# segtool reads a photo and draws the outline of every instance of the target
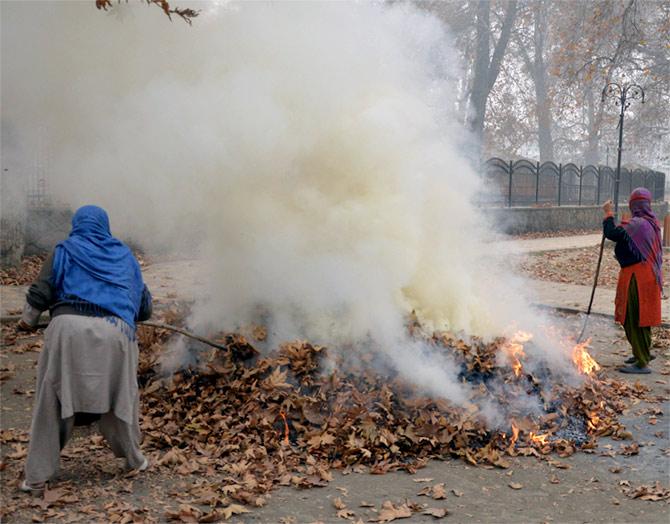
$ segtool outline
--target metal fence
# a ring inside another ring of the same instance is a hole
[[[485,162],[485,185],[480,204],[498,206],[587,205],[597,205],[614,198],[616,169],[606,166],[578,166],[572,163],[564,164],[532,162],[527,160],[508,161],[498,158],[492,158]],[[647,187],[651,192],[655,201],[663,201],[665,196],[665,173],[649,170],[622,168],[619,193],[620,202],[626,201],[631,191],[637,187]]]

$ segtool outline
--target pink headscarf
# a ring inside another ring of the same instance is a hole
[[[631,194],[628,204],[632,214],[631,220],[621,223],[644,260],[651,264],[658,283],[662,290],[663,285],[662,262],[662,243],[659,223],[651,208],[652,195],[648,189],[641,187],[634,190]]]

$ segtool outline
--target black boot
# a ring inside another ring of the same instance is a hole
[[[647,367],[640,367],[634,364],[634,365],[627,366],[619,368],[619,372],[630,374],[650,374],[651,370]]]
[[[624,361],[626,364],[635,364],[637,361],[638,360],[634,357],[630,357]],[[652,355],[650,357],[650,361],[655,359],[656,357]]]

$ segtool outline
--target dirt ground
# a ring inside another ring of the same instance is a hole
[[[431,508],[448,508],[445,522],[669,522],[669,501],[648,501],[630,498],[626,493],[658,482],[667,490],[670,478],[670,431],[667,415],[670,405],[670,361],[667,348],[657,349],[658,357],[652,364],[653,374],[639,378],[640,382],[653,388],[646,401],[631,404],[622,417],[633,437],[632,441],[599,440],[597,449],[580,452],[566,459],[513,458],[510,469],[489,469],[468,465],[458,460],[433,461],[415,474],[395,473],[377,476],[363,472],[344,475],[336,472],[327,487],[304,490],[281,488],[267,496],[265,505],[231,517],[232,522],[297,523],[322,522],[344,522],[333,503],[345,504],[350,520],[367,522],[375,519],[383,502],[426,504]],[[37,358],[41,347],[40,334],[19,338],[15,344],[3,347],[0,354],[0,367],[8,378],[1,383],[2,405],[2,476],[1,493],[3,521],[127,522],[166,521],[171,516],[189,522],[189,507],[196,507],[207,512],[208,496],[193,497],[194,492],[214,493],[226,483],[223,475],[213,472],[205,476],[181,475],[172,467],[155,465],[161,456],[149,455],[153,465],[146,473],[128,476],[92,427],[76,429],[74,438],[63,451],[62,468],[57,484],[47,500],[32,499],[17,490],[26,450]],[[592,319],[593,353],[608,375],[613,374],[624,380],[639,380],[616,373],[616,367],[629,353],[621,330],[609,321]],[[420,489],[443,482],[447,498],[438,500],[418,495]],[[430,522],[434,517],[414,514],[407,522]],[[581,322],[573,316],[567,320],[577,329]]]

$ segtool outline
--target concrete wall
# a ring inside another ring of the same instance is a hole
[[[36,208],[29,209],[25,219],[17,220],[3,219],[0,228],[0,264],[4,267],[18,264],[22,255],[42,254],[49,251],[61,240],[69,235],[72,210],[60,208]],[[600,206],[553,206],[543,207],[482,208],[482,213],[489,213],[503,231],[511,234],[582,229],[598,229],[602,222],[602,210]],[[668,202],[653,204],[654,211],[661,220],[668,213]]]
[[[552,206],[550,207],[528,207],[494,208],[483,209],[484,212],[492,212],[493,216],[504,232],[511,234],[519,234],[531,232],[559,231],[581,229],[596,229],[600,227],[602,222],[602,206]],[[652,204],[654,211],[661,221],[668,211],[668,202]],[[628,207],[620,207],[620,213],[627,208]]]
[[[50,251],[54,248],[56,244],[68,236],[71,228],[72,211],[68,209],[50,207],[45,208],[33,208],[28,210],[26,218],[25,231],[25,246],[24,255],[42,254]]]
[[[25,218],[20,216],[3,216],[0,220],[0,267],[4,268],[18,265],[24,252],[24,240]]]

